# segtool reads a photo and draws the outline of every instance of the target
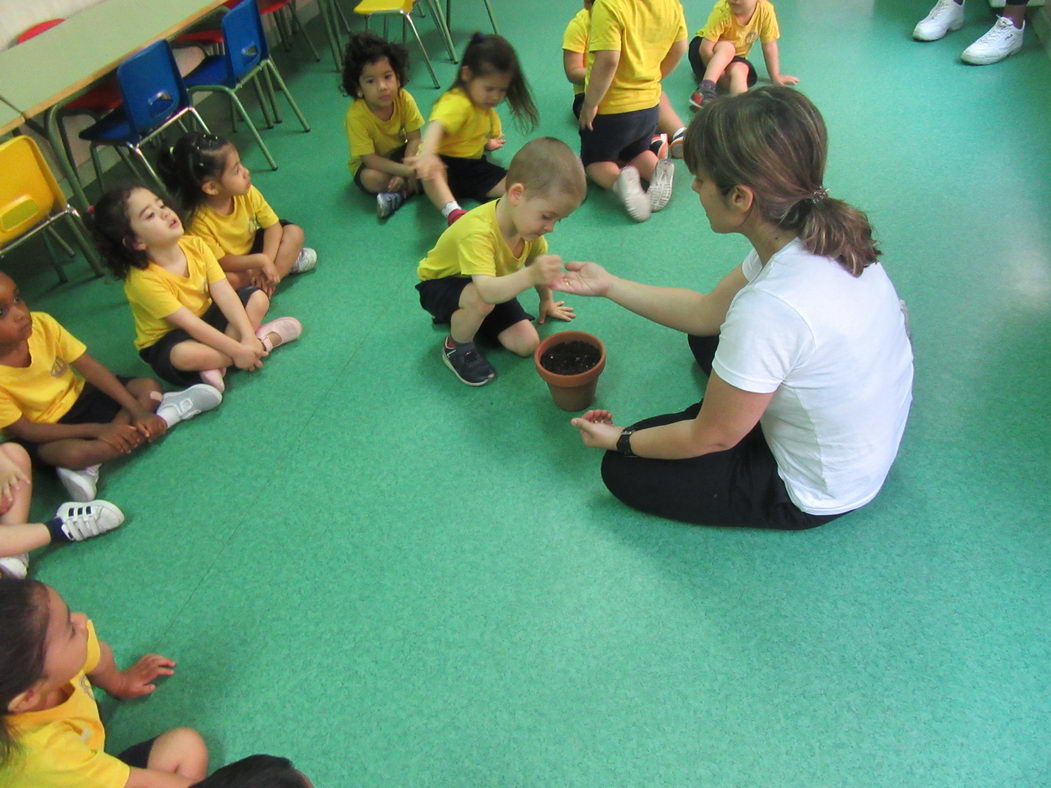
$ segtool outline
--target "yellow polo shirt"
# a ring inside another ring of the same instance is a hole
[[[374,114],[364,99],[358,98],[350,106],[345,116],[345,126],[350,156],[349,167],[352,174],[356,174],[361,165],[361,156],[374,153],[387,158],[392,151],[406,144],[408,134],[419,130],[425,124],[414,98],[403,87],[395,98],[391,118],[385,121]]]
[[[588,80],[594,63],[595,53],[599,51],[620,51],[620,60],[610,87],[598,108],[598,114],[613,114],[652,108],[658,105],[661,93],[661,64],[673,44],[686,39],[687,33],[683,9],[679,0],[649,0],[645,3],[634,0],[601,0],[592,7],[588,61]]]
[[[206,205],[202,205],[195,211],[188,232],[206,240],[217,260],[228,254],[245,255],[251,250],[257,232],[278,223],[279,219],[258,190],[252,185],[244,195],[234,196],[234,210],[228,215],[219,214]]]
[[[485,144],[489,139],[499,137],[502,133],[501,120],[494,108],[481,108],[474,105],[461,88],[457,87],[448,91],[441,96],[432,108],[429,121],[440,123],[444,130],[443,138],[436,152],[441,155],[465,158],[481,158],[485,151]]]
[[[211,306],[210,285],[227,277],[208,245],[202,238],[186,235],[178,241],[186,257],[187,276],[175,275],[151,261],[146,269],[131,268],[123,286],[130,305],[136,329],[135,346],[137,350],[153,345],[174,328],[165,319],[184,306],[199,317]]]
[[[746,57],[754,43],[758,40],[765,44],[778,39],[780,35],[774,5],[768,0],[759,0],[750,20],[742,25],[737,20],[726,0],[717,1],[704,27],[697,32],[697,36],[715,42],[726,40],[734,43],[737,57]]]
[[[588,40],[590,21],[590,10],[582,8],[569,22],[564,32],[562,49],[572,53],[585,54],[588,50]],[[584,93],[584,85],[572,84],[574,95]]]
[[[36,423],[56,423],[71,409],[84,388],[84,381],[70,366],[86,352],[86,346],[62,327],[54,318],[44,312],[31,312],[32,332],[28,338],[30,365],[24,368],[0,365],[0,429],[9,426],[23,417]]]

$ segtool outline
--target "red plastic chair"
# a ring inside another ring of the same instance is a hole
[[[314,44],[298,19],[295,0],[256,0],[262,17],[274,14],[275,24],[285,49],[290,49],[291,35],[297,30],[302,33],[315,59],[319,61],[320,57]],[[212,54],[221,54],[223,42],[222,29],[189,31],[176,38],[176,44],[188,44],[204,48]],[[223,4],[226,9],[231,9],[238,4],[239,0],[226,0]]]

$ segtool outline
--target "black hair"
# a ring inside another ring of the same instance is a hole
[[[293,766],[290,759],[262,754],[256,754],[227,765],[217,770],[205,779],[194,784],[191,788],[304,788],[303,776]]]
[[[458,68],[456,79],[452,86],[466,89],[467,85],[463,77],[463,69],[467,67],[473,78],[485,76],[489,74],[507,74],[511,78],[507,93],[507,99],[518,124],[524,130],[535,128],[539,121],[539,115],[531,95],[528,84],[522,71],[517,55],[509,42],[498,34],[487,35],[476,32],[470,39]]]
[[[18,747],[7,724],[8,706],[15,697],[31,687],[43,676],[47,619],[46,587],[35,580],[0,577],[0,619],[3,623],[3,633],[0,639],[0,703],[5,718],[0,724],[0,770],[13,756]]]
[[[131,193],[140,188],[155,194],[172,208],[172,204],[165,194],[157,192],[156,188],[137,181],[129,181],[104,193],[95,204],[89,214],[87,223],[90,229],[95,246],[114,275],[119,279],[126,279],[131,268],[144,269],[149,266],[149,254],[144,250],[134,248],[136,237],[132,231],[127,206]]]
[[[202,189],[203,182],[209,178],[219,179],[226,165],[226,158],[221,151],[233,143],[218,135],[194,131],[183,135],[170,150],[162,152],[157,165],[165,184],[183,212],[189,217],[205,201],[206,196]]]
[[[342,88],[345,94],[352,97],[359,97],[360,91],[359,82],[363,71],[366,66],[384,58],[388,60],[400,83],[403,88],[408,79],[408,52],[403,46],[390,42],[368,31],[364,31],[352,35],[345,51],[342,79]]]

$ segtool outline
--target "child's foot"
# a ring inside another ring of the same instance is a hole
[[[316,251],[311,248],[303,247],[300,251],[289,273],[296,274],[303,273],[312,270],[316,267],[318,256]]]
[[[651,210],[655,212],[663,209],[668,203],[672,194],[673,187],[674,165],[672,161],[667,158],[657,162],[654,173],[647,192],[650,203]]]
[[[0,575],[20,580],[25,579],[28,573],[29,561],[29,557],[28,553],[24,553],[17,555],[4,557],[0,558]]]
[[[260,326],[256,333],[267,352],[297,339],[302,334],[302,325],[297,319],[290,317],[281,317]]]
[[[79,542],[113,530],[121,525],[126,518],[120,509],[111,503],[103,500],[94,500],[85,503],[69,502],[62,504],[56,511],[54,516],[46,525],[51,533],[53,543],[70,542]]]
[[[57,467],[56,473],[60,481],[73,501],[86,502],[95,499],[96,495],[100,465],[96,464],[79,470]]]
[[[613,191],[621,201],[629,214],[635,221],[641,222],[646,220],[650,217],[651,211],[650,199],[642,188],[639,173],[635,167],[628,165],[623,168],[613,186]]]
[[[444,362],[463,383],[472,386],[483,386],[495,377],[495,371],[484,357],[476,348],[474,342],[456,343],[448,336],[442,346],[442,356]]]
[[[696,109],[700,109],[705,102],[713,100],[717,94],[715,81],[707,80],[703,80],[698,87],[690,97],[689,102],[690,106]]]
[[[382,192],[376,195],[377,211],[377,215],[380,220],[386,219],[399,209],[405,201],[405,196],[400,192]]]
[[[935,41],[945,36],[947,32],[959,30],[964,25],[964,9],[962,3],[958,3],[953,0],[938,0],[925,18],[916,24],[913,33],[913,38],[920,41]]]
[[[225,392],[225,382],[224,378],[227,371],[226,367],[199,371],[199,375],[203,383],[217,390],[220,394]]]
[[[452,226],[456,221],[467,213],[466,209],[459,208],[453,210],[448,214],[447,219],[447,226]]]
[[[165,421],[169,429],[179,423],[193,418],[201,413],[215,408],[222,402],[222,393],[214,386],[202,383],[193,385],[182,391],[164,393],[156,413],[160,417]]]
[[[961,56],[963,62],[975,65],[983,65],[996,63],[1021,50],[1023,44],[1024,28],[1017,28],[1011,20],[1001,15],[990,30],[964,50]]]
[[[669,149],[668,134],[662,133],[652,137],[649,149],[657,156],[658,160],[662,160],[668,157]]]
[[[676,159],[681,159],[684,155],[684,143],[686,131],[685,126],[674,133],[669,144],[669,157]]]

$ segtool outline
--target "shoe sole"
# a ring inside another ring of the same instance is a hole
[[[678,140],[674,141],[669,144],[669,157],[673,159],[682,159],[684,156],[684,139],[680,137]]]
[[[921,42],[931,42],[939,40],[945,37],[948,33],[959,31],[963,26],[962,20],[960,23],[954,26],[950,26],[941,34],[935,37],[924,37],[921,35],[917,35],[916,31],[913,32],[913,40]]]
[[[647,193],[650,198],[650,204],[651,212],[657,212],[664,209],[668,204],[672,195],[674,179],[674,169],[670,169],[670,174],[666,181],[663,179],[659,181],[655,180],[651,183]]]
[[[1015,54],[1020,51],[1022,46],[1010,50],[1005,54],[1001,56],[992,58],[977,58],[973,56],[967,57],[962,53],[960,60],[968,65],[991,65],[1002,61]]]
[[[462,383],[469,386],[476,387],[482,386],[492,381],[495,377],[495,373],[491,376],[482,381],[474,382],[468,380],[462,377],[452,364],[448,357],[442,348],[441,353],[442,359],[444,363]]]

